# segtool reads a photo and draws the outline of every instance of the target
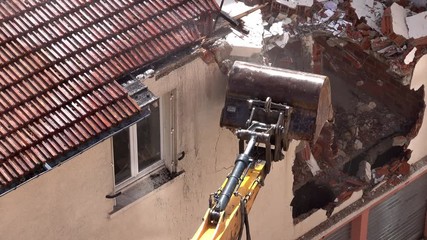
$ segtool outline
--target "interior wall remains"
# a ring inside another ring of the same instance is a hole
[[[411,157],[411,159],[407,162],[412,163],[419,161],[427,156],[427,150],[426,146],[427,138],[427,117],[424,113],[424,116],[422,124],[418,134],[411,142],[408,148],[413,150]],[[427,81],[427,55],[424,55],[417,63],[414,72],[410,87],[413,89],[419,89],[423,84],[426,89]],[[427,102],[427,95],[424,96],[424,101]]]

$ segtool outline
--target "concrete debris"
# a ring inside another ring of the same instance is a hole
[[[404,136],[397,136],[393,138],[393,141],[392,146],[404,146],[408,144],[409,144],[409,140]]]
[[[284,29],[283,28],[284,22],[282,21],[278,22],[276,22],[272,24],[269,30],[269,32],[270,32],[272,36],[282,35],[284,33]]]
[[[343,146],[339,148],[338,151],[337,156],[344,157],[344,158],[348,156],[347,155],[343,150],[340,149],[342,149],[346,146]]]
[[[363,181],[364,181],[368,183],[370,182],[372,178],[371,165],[370,163],[366,161],[362,161],[359,165],[359,169],[357,173],[357,176]]]
[[[355,125],[350,127],[350,131],[353,137],[357,138],[359,135],[359,127]]]
[[[235,30],[231,33],[226,36],[226,41],[232,46],[232,50],[231,55],[238,57],[246,57],[248,58],[255,54],[260,54],[262,50],[263,46],[263,37],[264,29],[262,17],[261,10],[258,10],[242,18],[245,23],[245,27],[249,30],[249,34],[246,35]]]
[[[276,45],[281,48],[284,48],[289,40],[290,38],[289,33],[284,33],[280,38],[275,41]]]
[[[353,146],[354,146],[354,149],[358,150],[363,149],[363,143],[358,139],[356,139]]]
[[[319,175],[318,174],[321,170],[316,160],[313,155],[314,154],[311,154],[310,159],[306,161],[307,164],[310,169],[311,172],[313,176]]]

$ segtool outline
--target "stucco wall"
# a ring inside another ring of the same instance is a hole
[[[113,180],[111,168],[111,142],[107,140],[78,156],[68,161],[0,198],[0,239],[5,240],[48,239],[92,239],[105,229],[105,224],[112,207],[113,201],[105,199],[105,195],[110,192]]]
[[[186,155],[177,168],[185,170],[184,174],[135,202],[131,205],[111,215],[114,200],[106,199],[105,195],[113,191],[113,171],[111,161],[111,140],[106,141],[6,195],[0,199],[0,240],[31,239],[121,239],[189,239],[198,227],[207,208],[209,195],[218,188],[232,167],[237,151],[237,140],[231,132],[219,127],[220,112],[224,101],[226,82],[215,63],[208,65],[198,59],[157,80],[151,79],[144,81],[154,93],[161,96],[173,89],[177,91],[177,152],[185,151]],[[272,172],[268,176],[249,217],[253,239],[293,239],[327,218],[323,209],[295,227],[292,222],[290,203],[292,196],[292,168],[296,143],[292,142],[290,149],[287,153],[286,160],[273,164]]]

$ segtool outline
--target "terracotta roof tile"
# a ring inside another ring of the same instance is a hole
[[[136,103],[115,80],[122,76],[197,42],[203,35],[197,28],[196,22],[200,15],[205,15],[218,11],[218,7],[214,0],[119,0],[115,1],[89,0],[66,1],[62,0],[30,0],[24,1],[6,0],[0,2],[0,193],[9,187],[20,183],[22,179],[42,170],[42,163],[54,161],[71,151],[86,145],[89,141],[118,126],[124,121],[136,115],[140,110]]]

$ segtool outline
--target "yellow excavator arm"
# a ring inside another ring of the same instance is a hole
[[[263,181],[265,177],[264,171],[265,161],[259,161],[250,169],[244,178],[236,194],[233,194],[227,207],[221,214],[217,224],[211,224],[209,215],[213,208],[209,208],[204,217],[201,225],[192,239],[210,240],[215,239],[237,239],[242,231],[245,219],[250,211],[260,189],[263,184]],[[220,190],[224,187],[227,181],[225,181]]]
[[[324,76],[253,64],[236,61],[229,72],[225,105],[222,112],[220,125],[229,128],[234,131],[239,141],[239,152],[233,169],[218,191],[211,195],[208,209],[199,228],[192,239],[221,239],[227,240],[240,239],[243,233],[243,229],[245,225],[247,239],[250,239],[248,215],[259,191],[271,167],[272,162],[282,160],[288,148],[291,139],[315,142],[325,122],[332,118],[332,114],[329,79]]]

